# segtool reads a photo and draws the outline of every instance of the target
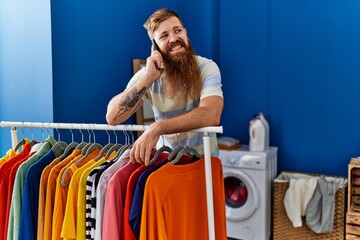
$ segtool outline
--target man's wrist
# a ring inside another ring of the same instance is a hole
[[[145,72],[145,74],[143,76],[144,81],[147,87],[148,87],[160,77],[158,73],[149,72]]]
[[[165,132],[164,132],[162,124],[163,124],[164,120],[159,120],[161,121],[157,121],[153,123],[152,123],[150,127],[151,129],[155,134],[160,136],[161,135],[165,134]]]

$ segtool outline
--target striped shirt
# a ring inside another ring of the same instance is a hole
[[[197,59],[201,73],[202,79],[202,88],[200,98],[195,100],[188,98],[187,101],[177,102],[165,96],[162,90],[164,79],[161,77],[152,84],[146,92],[145,97],[150,101],[156,121],[164,119],[168,119],[179,115],[190,110],[198,107],[201,99],[210,96],[218,96],[223,97],[220,71],[216,63],[209,59],[197,55]],[[160,138],[157,144],[157,148],[158,148],[164,145],[174,148],[181,146],[190,146],[195,148],[199,153],[203,154],[203,133],[186,132],[188,133],[176,134],[170,134]],[[218,156],[218,151],[216,135],[215,133],[209,133],[210,138],[211,152],[213,156]],[[131,87],[145,72],[145,68],[143,68],[137,72],[128,83],[127,88]]]

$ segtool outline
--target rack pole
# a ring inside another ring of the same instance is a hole
[[[64,129],[75,129],[106,130],[110,130],[133,131],[144,131],[150,126],[146,125],[130,125],[132,124],[124,125],[114,125],[116,126],[105,124],[98,124],[86,123],[88,124],[80,123],[59,123],[37,122],[16,122],[0,121],[0,127],[6,127],[29,128],[41,128]],[[192,130],[190,132],[207,132],[222,133],[223,131],[222,126],[213,126],[209,127],[205,127]]]
[[[11,139],[12,147],[14,150],[18,142],[18,136],[16,127],[12,127],[10,131],[11,131]]]
[[[209,133],[204,133],[203,142],[204,140],[204,146],[205,174],[206,192],[207,206],[208,220],[208,224],[209,240],[215,240],[215,233],[214,216],[213,201],[212,172],[211,159],[210,138],[208,134]]]
[[[12,146],[16,146],[18,138],[17,137],[17,127],[24,128],[42,128],[65,129],[80,129],[103,130],[111,130],[134,131],[145,131],[148,126],[144,125],[119,125],[113,126],[105,124],[90,124],[68,123],[56,123],[34,122],[13,122],[1,121],[0,124],[1,127],[11,127],[11,134]],[[210,138],[208,133],[222,133],[223,131],[222,126],[214,126],[210,127],[206,127],[193,130],[191,132],[204,132],[203,142],[204,140],[204,149],[205,171],[206,194],[207,202],[208,224],[209,240],[215,240],[214,212],[212,184],[212,180]]]

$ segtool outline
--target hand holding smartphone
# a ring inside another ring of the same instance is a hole
[[[154,39],[152,40],[154,47],[154,49],[160,52],[160,54],[162,54],[160,49],[155,40]],[[165,69],[161,66],[157,66],[159,65],[155,62],[155,65],[158,70],[162,73],[164,70]]]

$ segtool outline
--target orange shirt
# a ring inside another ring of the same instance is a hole
[[[61,161],[57,158],[50,163],[50,164],[46,166],[42,172],[40,179],[39,190],[38,211],[38,216],[37,221],[38,219],[37,232],[37,240],[43,240],[43,234],[44,218],[45,214],[46,194],[47,180],[49,175],[52,168],[53,167]]]
[[[203,158],[195,162],[182,165],[176,165],[168,163],[150,175],[146,182],[142,210],[140,233],[140,240],[156,240],[160,239],[165,240],[202,239],[208,239],[207,209],[204,161]],[[225,200],[222,166],[220,160],[213,156],[211,160],[212,168],[212,177],[214,204],[215,240],[227,240],[226,227]]]
[[[60,173],[62,168],[68,164],[75,159],[81,153],[81,149],[74,149],[72,153],[53,167],[51,168],[46,184],[46,195],[45,200],[46,198],[44,213],[44,223],[43,228],[40,228],[39,223],[38,226],[38,240],[43,240],[41,239],[47,240],[51,239],[52,233],[52,222],[55,197],[56,185],[56,180]]]
[[[69,186],[62,187],[61,182],[62,176],[67,168],[71,167],[74,163],[81,159],[84,155],[80,154],[77,156],[72,160],[67,165],[62,168],[56,180],[56,184],[54,202],[53,216],[51,233],[52,237],[52,240],[62,240],[61,236],[61,232],[64,218],[68,191]],[[65,180],[66,183],[70,182],[71,178],[73,174],[73,171],[71,171],[66,175]],[[82,161],[79,165],[78,167],[81,167],[84,163],[85,165],[86,161]]]

